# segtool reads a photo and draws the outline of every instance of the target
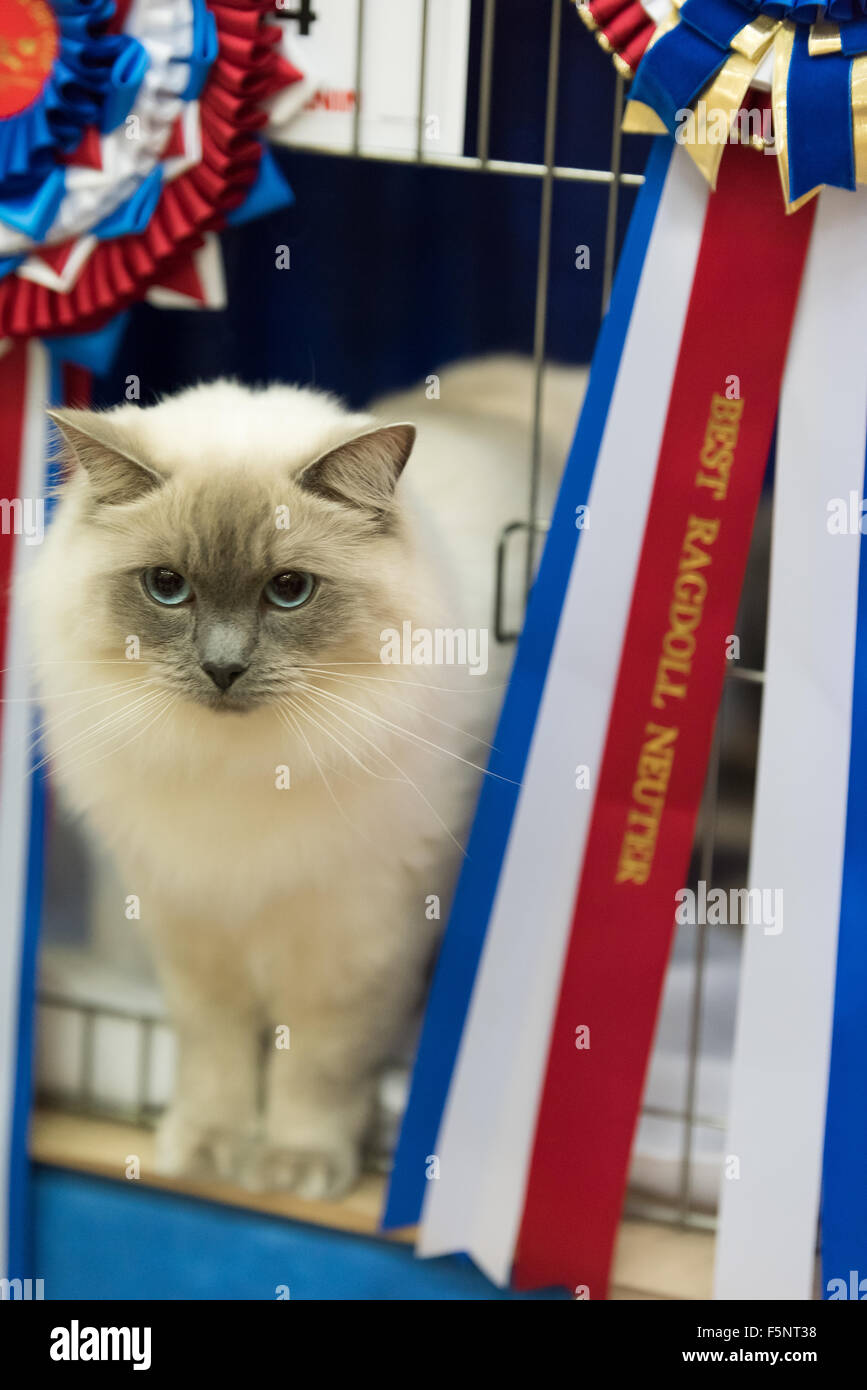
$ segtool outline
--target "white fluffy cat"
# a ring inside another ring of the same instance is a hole
[[[439,401],[416,394],[388,402],[386,420],[414,412],[420,437],[407,424],[381,425],[318,393],[278,385],[256,392],[227,381],[196,387],[153,407],[56,413],[70,467],[53,523],[29,582],[38,683],[46,712],[44,737],[62,797],[116,863],[123,897],[137,895],[179,1041],[176,1097],[161,1127],[158,1164],[166,1174],[213,1169],[222,1177],[321,1198],[343,1192],[356,1177],[379,1071],[418,1007],[459,861],[511,653],[492,636],[493,551],[500,529],[526,511],[529,367],[505,360],[443,373]],[[487,674],[475,677],[464,665],[383,665],[384,633],[490,631]],[[554,370],[547,381],[556,426],[544,436],[542,507],[548,506],[581,392],[578,374]],[[258,1085],[263,1033],[267,1040],[264,1097]]]

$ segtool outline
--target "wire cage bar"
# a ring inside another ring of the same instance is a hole
[[[504,528],[492,563],[496,566],[497,602],[494,624],[498,641],[514,640],[518,632],[508,629],[502,611],[510,537],[525,538],[524,596],[530,591],[540,542],[548,523],[539,513],[542,425],[542,398],[545,368],[554,189],[557,181],[608,185],[600,318],[607,308],[615,270],[617,219],[621,187],[642,185],[643,175],[622,171],[621,123],[624,103],[624,78],[618,74],[615,82],[608,169],[597,169],[556,165],[558,93],[561,25],[568,16],[561,0],[545,0],[549,14],[543,160],[537,163],[491,158],[490,148],[497,0],[483,0],[475,155],[434,153],[424,148],[430,0],[423,0],[418,61],[417,130],[414,149],[403,152],[364,149],[361,128],[364,87],[364,38],[368,4],[377,0],[357,0],[355,39],[355,91],[350,146],[346,151],[323,145],[294,143],[292,148],[317,155],[463,170],[474,176],[517,176],[541,181],[536,257],[533,344],[534,384],[531,441],[527,465],[527,510]],[[697,1130],[725,1131],[725,1117],[699,1112],[699,1074],[707,952],[707,926],[698,925],[694,942],[688,1025],[687,1063],[682,1105],[671,1109],[646,1104],[642,1114],[680,1127],[677,1191],[670,1200],[631,1193],[627,1205],[627,1214],[702,1228],[714,1226],[713,1214],[697,1205],[694,1190],[694,1142]],[[149,1098],[149,1080],[154,1030],[165,1022],[156,1015],[99,1009],[58,996],[56,992],[40,995],[40,1006],[82,1011],[85,1027],[79,1084],[72,1096],[43,1096],[50,1103],[106,1118],[106,1106],[95,1102],[92,1083],[94,1022],[99,1013],[132,1019],[141,1030],[138,1052],[136,1099],[117,1115],[147,1125],[154,1123],[159,1111]],[[717,721],[696,844],[700,878],[710,883],[715,864],[722,716]],[[728,681],[762,685],[763,672],[729,663]],[[280,20],[280,0],[274,17]]]

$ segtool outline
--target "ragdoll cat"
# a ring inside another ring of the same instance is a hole
[[[501,404],[485,449],[424,449],[424,436],[403,478],[416,430],[349,413],[329,396],[286,386],[256,391],[217,381],[145,408],[55,412],[69,467],[57,511],[30,581],[38,687],[46,713],[44,738],[61,798],[115,860],[124,901],[134,897],[161,976],[179,1045],[176,1095],[159,1131],[158,1164],[164,1174],[213,1171],[225,1178],[321,1198],[345,1191],[357,1174],[379,1070],[417,1008],[455,878],[511,651],[489,641],[483,675],[480,655],[490,629],[493,543],[500,528],[526,508],[526,454],[512,444],[516,423]],[[382,654],[405,651],[408,634],[468,633],[472,664],[387,664]],[[268,1038],[263,1104],[258,1085],[262,1031]]]

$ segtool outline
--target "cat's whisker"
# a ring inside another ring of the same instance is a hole
[[[112,710],[95,722],[89,724],[50,752],[49,757],[57,757],[80,742],[109,728],[113,723],[121,722],[126,715],[134,711],[143,704],[150,703],[159,692],[150,690],[141,695],[131,691],[125,693],[134,697],[127,699],[119,709]]]
[[[294,710],[297,715],[321,733],[364,771],[375,778],[381,779],[381,774],[376,773],[359,759],[349,747],[345,746],[329,728],[313,715],[310,709],[306,708],[302,701],[293,699],[287,703],[284,696],[284,708]],[[329,762],[324,765],[331,771],[346,778],[350,776],[346,770]],[[360,785],[353,779],[349,778],[355,786]]]
[[[82,763],[80,758],[71,763],[67,763],[67,767],[78,766],[80,771],[85,771],[99,763],[103,763],[108,758],[114,758],[115,755],[136,742],[140,738],[162,718],[179,700],[180,696],[164,691],[163,694],[167,697],[157,710],[144,726],[139,728],[134,735],[116,748],[111,748],[99,758],[92,758],[87,763]],[[144,715],[151,711],[146,709],[145,712],[140,712],[139,720],[135,721],[140,724]]]
[[[126,681],[106,683],[100,683],[92,686],[47,694],[36,693],[26,696],[1,698],[0,704],[15,703],[32,703],[38,705],[44,705],[52,701],[65,700],[74,696],[117,688],[143,682],[153,678],[137,676]]]
[[[435,817],[438,823],[454,844],[461,854],[465,857],[465,850],[459,842],[433,805],[413,780],[398,763],[383,750],[379,748],[358,729],[354,726],[348,724],[337,715],[332,712],[332,717],[355,733],[372,747],[401,774],[400,779],[410,785]],[[307,694],[312,695],[312,687],[307,686]],[[363,712],[359,706],[359,712]]]
[[[438,692],[463,694],[470,693],[484,694],[494,691],[506,689],[506,684],[501,682],[491,685],[484,685],[475,680],[472,685],[452,687],[436,685],[424,680],[408,680],[400,677],[376,676],[357,672],[352,677],[346,676],[345,678],[360,681],[375,681],[388,684],[403,685],[423,688]],[[344,673],[333,671],[320,664],[315,666],[299,665],[295,669],[305,673],[309,672],[337,677]],[[337,665],[351,665],[355,663],[333,663]],[[382,663],[362,663],[380,665]]]
[[[422,744],[433,751],[460,762],[482,774],[516,786],[521,785],[511,779],[483,767],[455,752],[431,741],[414,731],[398,725],[379,714],[366,709],[361,705],[333,692],[308,685],[308,689],[316,688],[323,697],[361,714],[363,717],[390,729],[400,737]]]
[[[106,704],[121,699],[125,695],[131,692],[131,688],[154,683],[146,678],[122,683],[119,690],[87,705],[62,714],[56,714],[49,718],[41,718],[28,747],[28,751],[34,749],[43,739],[46,732],[53,732],[70,721]],[[103,687],[93,687],[93,689],[106,689]]]
[[[402,699],[398,696],[389,694],[389,698],[398,704],[435,722],[487,748],[491,751],[497,751],[494,746],[478,736],[454,724],[435,715],[431,712]],[[320,672],[323,678],[335,680],[343,680],[357,687],[359,680],[355,677],[345,676],[338,673]],[[299,668],[311,671],[315,672],[315,668]]]
[[[376,660],[362,661],[339,660],[332,662],[318,662],[319,667],[368,666],[373,666],[381,669],[393,663],[384,662],[381,658]]]
[[[48,753],[34,765],[32,770],[36,771],[46,764],[57,759],[69,750],[94,737],[98,737],[103,730],[110,729],[113,724],[120,725],[126,716],[137,711],[143,706],[147,707],[157,699],[163,692],[157,689],[138,696],[119,710],[112,711],[94,724],[75,735]]]
[[[0,676],[15,671],[35,670],[47,665],[75,665],[82,664],[90,666],[109,664],[122,664],[128,667],[133,664],[131,658],[123,658],[107,659],[85,658],[76,659],[58,658],[39,658],[33,661],[19,664],[0,669]]]
[[[324,766],[331,772],[347,779],[348,775],[345,770],[338,767],[323,757],[322,760]],[[317,728],[320,728],[323,733],[328,732],[320,726],[313,720],[308,711],[304,711],[304,717]],[[288,703],[284,703],[283,707],[286,713],[290,713],[291,709],[298,709],[298,705],[289,706]]]
[[[328,793],[338,812],[347,825],[367,843],[371,843],[370,839],[352,821],[346,813],[335,794],[314,751],[301,726],[300,720],[287,710],[283,711],[284,721],[292,721],[286,726],[294,729],[306,746],[313,762]],[[282,713],[277,711],[279,719]]]
[[[91,703],[55,716],[51,719],[40,719],[33,730],[32,736],[28,743],[28,752],[32,752],[46,741],[47,734],[53,739],[64,725],[105,705],[110,705],[131,694],[131,689],[127,688],[112,695],[107,695]],[[136,682],[136,684],[153,684],[153,682]]]
[[[294,720],[293,709],[297,710],[300,719],[302,713],[297,706],[291,706],[286,703],[281,710],[274,709],[280,721],[295,737],[300,737],[300,732]],[[320,754],[319,763],[320,776],[326,770],[339,775],[345,775],[337,768]],[[312,746],[308,746],[308,750],[312,758],[314,758]],[[312,722],[306,712],[302,715],[308,722]]]
[[[367,774],[377,780],[394,782],[402,779],[389,777],[375,771],[362,761],[326,726],[322,724],[315,718],[310,711],[305,709],[304,713],[310,722],[328,737]],[[330,711],[323,710],[320,716],[334,718]],[[335,771],[341,771],[338,769],[331,769]],[[299,708],[296,702],[295,708]]]

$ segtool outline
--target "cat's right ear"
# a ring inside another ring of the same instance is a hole
[[[125,434],[107,413],[78,409],[53,409],[46,412],[61,434],[67,461],[73,468],[80,467],[86,471],[92,495],[99,503],[108,505],[134,501],[162,484],[166,478],[149,464],[145,464],[131,452]]]

